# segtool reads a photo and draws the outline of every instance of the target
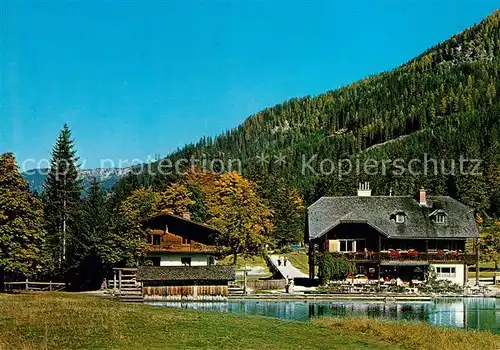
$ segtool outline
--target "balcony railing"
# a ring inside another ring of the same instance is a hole
[[[386,261],[436,261],[451,262],[455,261],[458,262],[475,263],[476,255],[453,251],[436,251],[430,252],[404,251],[390,250],[392,251],[370,252],[349,252],[333,253],[333,254],[345,257],[350,260],[361,261],[371,261],[375,262]]]
[[[164,244],[162,245],[149,245],[147,249],[150,252],[170,252],[175,253],[179,252],[196,253],[216,253],[216,247],[214,246],[198,244]]]

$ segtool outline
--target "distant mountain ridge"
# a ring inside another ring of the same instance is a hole
[[[115,183],[121,178],[130,173],[131,168],[99,168],[95,169],[79,170],[79,178],[83,180],[84,189],[88,188],[92,178],[96,178],[100,182],[104,189],[108,190],[112,188]],[[49,170],[50,169],[33,169],[23,172],[23,175],[29,183],[30,189],[33,192],[42,192],[44,183]]]

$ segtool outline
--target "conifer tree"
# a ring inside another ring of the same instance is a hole
[[[30,276],[41,270],[45,262],[45,245],[46,233],[44,229],[43,208],[42,202],[33,196],[28,190],[28,184],[21,174],[12,152],[0,155],[0,291],[4,291],[4,283],[5,275],[15,275]]]
[[[106,194],[101,187],[99,182],[95,177],[92,178],[90,187],[86,198],[82,201],[77,219],[78,227],[70,238],[68,250],[70,254],[68,258],[70,267],[74,273],[71,274],[75,285],[81,288],[87,288],[94,289],[99,287],[100,283],[106,272],[103,260],[100,255],[100,245],[103,244],[110,228],[110,217],[107,205]]]
[[[458,200],[472,208],[478,215],[483,216],[486,212],[488,205],[488,197],[486,191],[486,184],[482,168],[476,168],[477,161],[480,159],[476,147],[471,147],[467,153],[468,158],[464,159],[463,164],[458,170],[457,177],[457,190]]]
[[[259,193],[262,199],[267,200],[271,209],[273,210],[274,214],[271,219],[274,229],[273,233],[274,239],[274,243],[278,248],[288,244],[299,243],[304,240],[305,208],[303,200],[297,190],[289,186],[283,178],[267,176],[268,177],[262,177],[256,181]]]
[[[490,203],[490,213],[495,216],[500,218],[500,139],[498,130],[492,130],[491,143],[487,151],[486,158],[486,179],[488,188]]]
[[[82,191],[82,187],[81,182],[78,178],[78,159],[70,130],[67,124],[64,124],[52,152],[52,157],[49,172],[44,185],[44,189],[46,201],[46,212],[47,230],[50,236],[50,242],[52,253],[56,266],[59,270],[64,267],[67,257],[67,246],[68,238],[72,231],[75,218],[78,208]]]
[[[102,262],[107,266],[136,267],[144,256],[144,249],[146,242],[147,236],[141,225],[141,221],[148,218],[157,213],[155,209],[159,201],[159,194],[149,189],[139,188],[124,200],[117,209],[111,216],[111,229],[107,232],[102,244],[99,245],[99,255]]]

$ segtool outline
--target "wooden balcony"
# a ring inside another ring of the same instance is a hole
[[[156,252],[177,253],[215,253],[217,250],[215,246],[208,245],[204,245],[199,243],[185,244],[170,244],[168,244],[156,245],[149,244],[147,250],[149,252]]]
[[[476,256],[473,254],[469,254],[453,251],[444,252],[446,251],[423,252],[409,251],[382,251],[380,252],[350,252],[332,253],[333,255],[346,257],[348,259],[357,262],[371,262],[378,263],[384,261],[417,261],[440,262],[464,262],[468,264],[474,264],[476,260]]]

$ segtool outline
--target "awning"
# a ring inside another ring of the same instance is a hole
[[[384,261],[380,263],[380,266],[427,266],[430,264],[426,261]]]

